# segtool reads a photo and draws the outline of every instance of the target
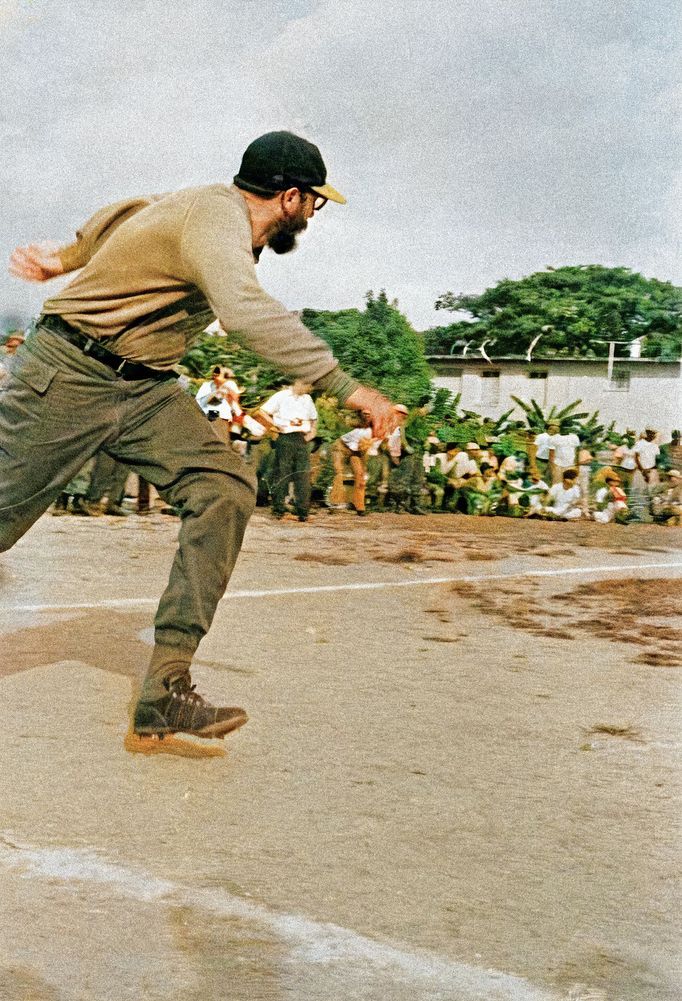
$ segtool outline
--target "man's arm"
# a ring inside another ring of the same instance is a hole
[[[397,420],[391,401],[376,391],[360,385],[343,371],[326,343],[311,333],[300,320],[261,288],[256,275],[247,222],[240,217],[227,193],[209,192],[197,198],[186,219],[182,243],[182,254],[188,278],[203,291],[222,327],[236,336],[251,350],[283,371],[313,384],[316,391],[337,397],[341,404],[369,415],[377,436],[382,436],[396,426]]]
[[[10,274],[26,281],[35,282],[47,281],[64,273],[64,267],[59,252],[59,248],[57,244],[45,242],[41,243],[30,244],[24,247],[17,247],[10,256],[8,269]]]
[[[42,282],[83,267],[107,238],[127,219],[162,196],[150,196],[145,198],[130,199],[109,205],[95,213],[78,231],[74,243],[62,246],[56,243],[40,242],[16,248],[10,257],[9,272],[14,276],[30,282]]]

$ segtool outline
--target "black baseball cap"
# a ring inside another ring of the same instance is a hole
[[[346,204],[346,198],[326,182],[326,168],[318,147],[304,139],[288,131],[278,131],[264,134],[252,142],[244,152],[239,172],[234,178],[235,185],[244,190],[267,197],[292,186],[311,191],[339,204]]]

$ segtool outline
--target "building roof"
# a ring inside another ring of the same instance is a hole
[[[493,357],[489,361],[480,355],[472,354],[466,356],[449,354],[443,355],[427,354],[427,361],[431,363],[440,363],[444,362],[471,365],[496,365],[506,363],[513,363],[519,365],[544,367],[559,364],[594,364],[608,365],[608,357],[539,357],[533,357],[529,363],[525,355],[512,355]],[[654,365],[669,365],[678,366],[682,365],[682,359],[643,358],[615,357],[612,364],[620,366],[625,365],[643,366]]]

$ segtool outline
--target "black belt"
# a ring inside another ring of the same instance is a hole
[[[50,315],[42,314],[37,324],[78,347],[83,353],[92,357],[111,368],[117,375],[126,380],[139,380],[146,379],[165,380],[171,378],[178,378],[178,373],[171,370],[161,370],[152,368],[140,363],[130,361],[110,351],[97,340],[89,337],[69,324],[60,315]]]

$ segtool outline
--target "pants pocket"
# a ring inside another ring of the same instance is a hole
[[[45,394],[58,370],[57,367],[46,363],[26,350],[13,356],[10,368],[11,376],[30,386],[33,390],[41,396]]]

